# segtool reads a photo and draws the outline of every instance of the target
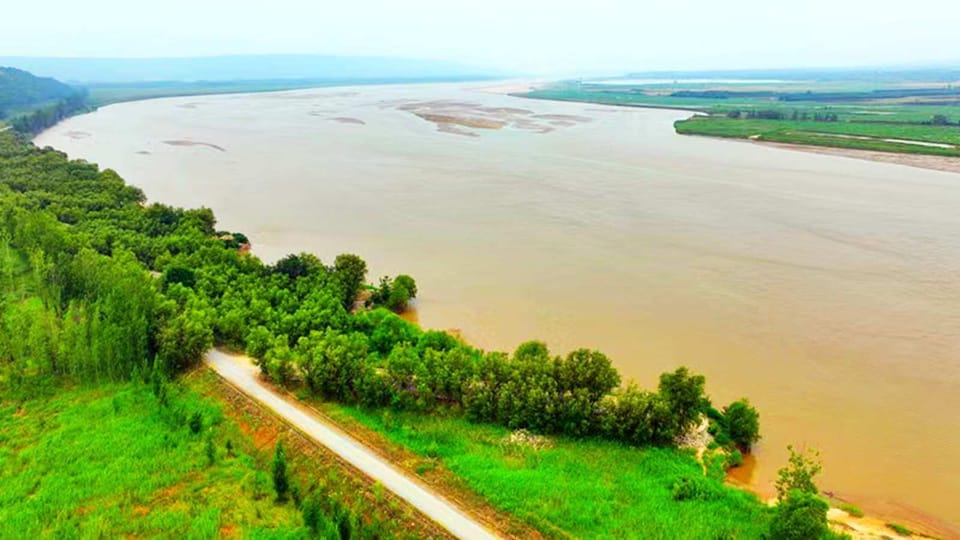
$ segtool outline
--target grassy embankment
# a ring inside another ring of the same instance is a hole
[[[59,538],[117,536],[206,538],[223,537],[262,538],[313,538],[295,501],[277,502],[269,471],[276,442],[282,440],[287,449],[292,481],[302,498],[316,492],[321,503],[319,537],[337,537],[338,515],[347,511],[355,532],[359,515],[383,537],[443,537],[444,533],[402,504],[286,428],[280,421],[239,400],[211,372],[202,369],[184,378],[182,384],[168,385],[169,405],[163,408],[149,386],[137,382],[63,388],[22,402],[0,401],[0,524],[0,538],[54,537]],[[203,422],[199,433],[192,432],[189,419],[198,412]]]
[[[614,538],[636,537],[659,538],[760,538],[768,529],[771,513],[754,495],[723,484],[720,476],[705,476],[692,451],[651,447],[638,448],[609,441],[555,437],[512,437],[509,429],[487,424],[473,424],[459,416],[367,409],[327,403],[318,406],[328,416],[392,456],[396,462],[443,490],[464,493],[466,498],[473,492],[500,509],[535,527],[547,537]],[[682,477],[702,478],[711,493],[702,500],[674,500],[673,485]]]
[[[862,82],[852,81],[846,84],[835,83],[825,88],[812,84],[794,83],[788,86],[768,88],[739,85],[715,85],[707,87],[703,84],[603,85],[560,83],[522,95],[533,98],[589,102],[615,105],[685,109],[705,113],[674,123],[677,133],[785,143],[943,156],[960,156],[960,102],[952,89],[943,89],[944,95],[929,96],[930,88],[874,88],[881,93],[866,91]],[[771,119],[749,118],[749,113],[757,111],[780,114],[782,118]],[[813,120],[817,116],[833,116],[829,121]],[[941,117],[942,125],[933,124],[934,117]]]
[[[3,403],[0,409],[0,480],[4,487],[0,492],[0,536],[11,538],[46,537],[158,536],[213,537],[236,530],[252,537],[304,537],[306,530],[294,506],[275,504],[267,471],[250,452],[250,445],[234,424],[225,420],[220,407],[188,390],[174,397],[177,408],[203,414],[205,430],[215,439],[215,464],[207,462],[205,437],[178,423],[173,412],[159,408],[148,386],[128,383],[91,388],[65,389],[50,396],[21,403]],[[234,448],[230,453],[223,447],[229,439]]]

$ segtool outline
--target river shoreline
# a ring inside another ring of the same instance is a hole
[[[747,142],[776,148],[841,157],[900,165],[923,169],[960,174],[960,158],[925,154],[913,154],[849,148],[844,148],[794,143],[785,143],[706,135],[692,134],[691,136],[740,142]],[[665,106],[646,104],[620,104],[572,99],[558,99],[526,96],[521,92],[512,91],[506,94],[514,97],[537,100],[576,103],[588,103],[602,106],[662,110],[671,110],[681,112],[706,113],[705,109],[693,107]],[[532,86],[526,91],[536,88]]]
[[[769,145],[781,147],[787,149],[798,151],[805,151],[817,153],[834,153],[833,151],[838,149],[815,147],[810,147],[808,150],[797,145],[769,143],[740,140],[740,142],[752,142],[755,144]],[[666,109],[663,107],[628,106],[628,107],[635,108]],[[903,515],[901,519],[908,520],[910,524],[916,523],[918,521],[907,517],[906,515]],[[674,107],[666,108],[670,110],[685,111],[682,109],[678,109]],[[844,150],[841,155],[845,154],[849,151]],[[894,157],[902,157],[897,154],[893,154]],[[597,104],[601,106],[610,104]],[[557,100],[544,100],[547,101],[559,101]],[[950,537],[949,533],[944,535]],[[914,157],[912,156],[902,156],[905,157]],[[586,102],[577,102],[581,104]],[[619,105],[610,105],[614,107]],[[938,527],[936,528],[939,530],[942,528]]]

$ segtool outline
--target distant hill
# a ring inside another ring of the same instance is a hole
[[[52,77],[65,81],[84,83],[158,81],[221,81],[299,79],[350,80],[379,79],[478,78],[489,77],[492,73],[448,62],[370,57],[349,57],[314,55],[237,55],[226,56],[183,58],[63,58],[41,57],[0,57],[0,65],[13,65],[40,75]]]
[[[76,94],[77,90],[63,83],[52,78],[37,77],[26,71],[9,67],[0,67],[0,118],[4,118],[13,114],[34,108],[38,106],[55,102],[66,99]],[[4,64],[0,60],[0,65]]]

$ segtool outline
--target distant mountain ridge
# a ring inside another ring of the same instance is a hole
[[[0,67],[0,119],[14,113],[40,105],[66,99],[76,94],[78,90],[52,78],[38,77],[26,71],[10,67]],[[4,65],[4,61],[0,61],[0,66]]]
[[[318,55],[233,55],[227,56],[168,58],[68,58],[46,57],[0,57],[0,65],[11,65],[41,75],[71,82],[86,83],[155,81],[210,81],[299,79],[352,80],[374,79],[483,78],[496,75],[492,72],[448,62],[374,57],[353,57]]]

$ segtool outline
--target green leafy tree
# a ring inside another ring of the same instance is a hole
[[[685,431],[697,423],[701,415],[710,404],[705,395],[705,376],[692,374],[686,367],[681,367],[671,373],[665,373],[660,376],[659,392],[674,415],[679,430]]]
[[[778,495],[778,500],[783,501],[789,493],[794,492],[808,493],[815,496],[820,492],[813,479],[822,471],[822,464],[819,457],[819,452],[813,449],[808,449],[806,453],[796,451],[791,444],[787,447],[790,454],[787,466],[782,468],[778,471],[778,478],[775,484]]]
[[[334,274],[339,280],[343,288],[343,306],[348,309],[351,308],[360,290],[366,279],[367,270],[367,266],[364,260],[357,255],[349,254],[341,254],[336,257],[334,264]]]
[[[759,428],[759,412],[744,398],[733,402],[724,409],[723,418],[724,426],[728,435],[735,444],[748,451],[760,439]]]
[[[282,442],[278,442],[276,446],[274,458],[272,464],[273,482],[277,500],[282,502],[287,500],[290,486],[287,468],[287,461],[284,448]]]
[[[317,535],[320,531],[320,526],[322,522],[322,511],[319,497],[316,492],[312,492],[306,499],[301,506],[301,512],[304,524],[311,532],[312,534]]]
[[[322,263],[316,256],[305,253],[287,255],[278,261],[272,268],[273,273],[286,275],[289,279],[298,279],[318,274],[324,270]]]

